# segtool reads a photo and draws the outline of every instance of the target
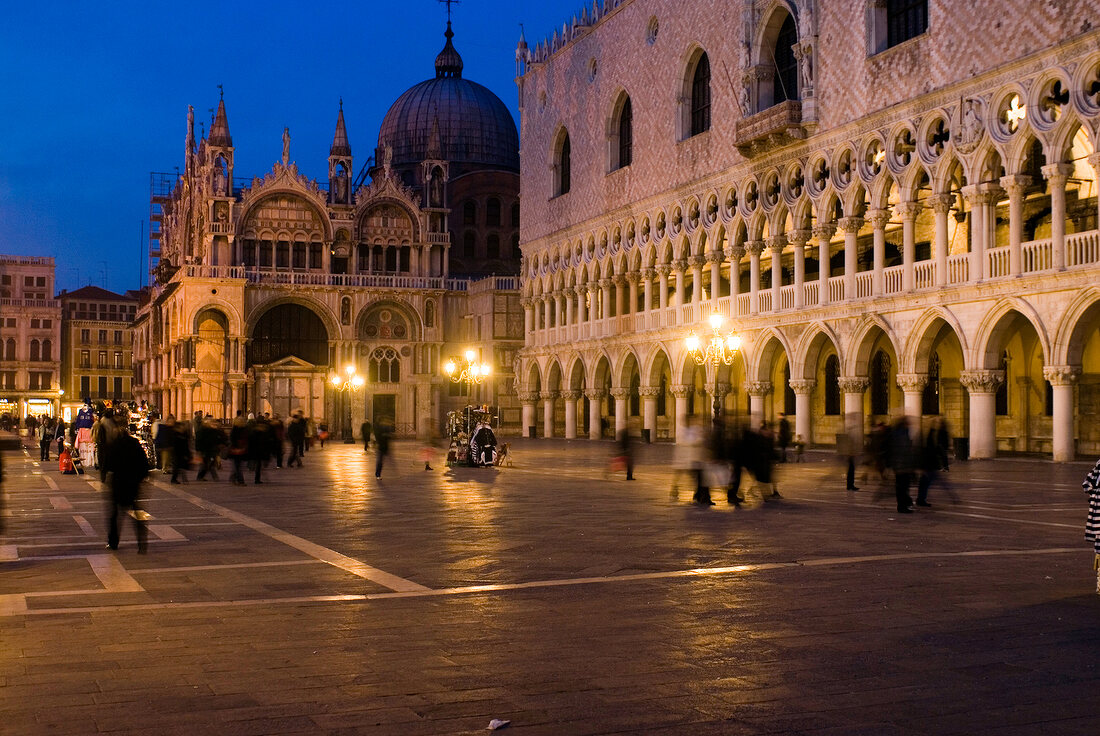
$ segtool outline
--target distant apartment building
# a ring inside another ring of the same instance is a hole
[[[22,418],[31,415],[56,415],[60,409],[60,385],[61,302],[53,298],[55,277],[55,265],[53,257],[39,257],[0,255],[0,415]]]
[[[62,376],[65,405],[79,405],[87,400],[126,401],[131,400],[132,356],[132,325],[138,305],[137,295],[133,292],[119,294],[94,286],[86,286],[71,292],[62,292],[59,297],[62,308],[61,345]]]

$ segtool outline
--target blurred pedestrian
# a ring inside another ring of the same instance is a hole
[[[895,494],[898,513],[912,513],[913,502],[910,492],[913,475],[917,465],[917,457],[910,431],[908,416],[902,415],[895,422],[889,436],[887,457],[889,467],[893,470],[895,478]]]
[[[48,420],[44,420],[36,429],[37,437],[39,443],[40,453],[40,462],[49,462],[50,447],[53,441],[53,436],[51,427]]]
[[[55,437],[57,445],[57,454],[60,456],[64,449],[66,425],[62,417],[58,417],[55,429]]]
[[[175,415],[169,414],[164,419],[157,422],[154,434],[154,444],[157,454],[159,466],[164,474],[170,473],[173,465],[172,455],[175,432]]]
[[[380,479],[384,461],[390,451],[391,433],[391,429],[387,424],[379,423],[374,430],[376,445],[376,454],[375,475],[376,479]]]
[[[293,466],[302,467],[302,457],[305,451],[305,445],[307,429],[307,423],[301,411],[297,411],[289,422],[286,431],[286,435],[291,447],[291,452],[287,462],[288,468]]]
[[[283,462],[285,450],[285,426],[279,414],[276,413],[270,423],[271,429],[272,453],[276,462],[276,467],[281,469],[283,466]]]
[[[855,483],[855,472],[863,442],[862,433],[862,417],[858,414],[847,414],[845,418],[844,432],[840,435],[838,445],[838,453],[842,461],[846,466],[846,490],[853,492],[859,490]]]
[[[211,417],[207,416],[199,429],[199,435],[196,439],[196,448],[202,459],[202,465],[195,479],[201,482],[208,473],[214,481],[218,481],[217,472],[217,467],[220,461],[221,452],[227,441],[225,433]]]
[[[111,497],[108,520],[108,536],[107,547],[112,550],[118,550],[120,535],[118,519],[120,510],[131,515],[134,520],[139,554],[144,554],[147,550],[147,533],[145,517],[139,506],[141,484],[148,474],[149,467],[145,452],[136,438],[131,435],[123,427],[112,442],[111,455],[110,487]]]
[[[254,484],[262,484],[262,470],[270,458],[271,430],[266,417],[262,415],[256,418],[249,428],[248,441],[250,467],[254,469]]]
[[[247,459],[249,429],[248,424],[241,411],[238,411],[233,421],[229,436],[229,456],[233,463],[233,469],[230,481],[235,485],[245,485],[242,468]]]
[[[935,425],[935,444],[938,456],[941,471],[949,471],[949,453],[951,438],[947,421],[942,416],[937,418]]]
[[[628,430],[624,429],[619,433],[618,440],[618,449],[621,460],[626,476],[626,480],[634,480],[633,474],[634,468],[634,451],[633,442]]]
[[[784,413],[779,414],[778,430],[776,440],[780,453],[779,462],[785,463],[788,461],[787,454],[787,448],[791,445],[792,435],[791,424]]]
[[[759,448],[755,476],[758,483],[765,487],[761,491],[761,496],[765,501],[782,499],[782,495],[779,492],[775,464],[778,457],[776,448],[774,431],[768,421],[763,421],[759,430],[757,443]],[[769,486],[771,490],[770,494],[764,493]]]
[[[369,420],[365,420],[361,425],[361,435],[363,442],[364,452],[369,452],[370,438],[372,430],[372,424]]]
[[[172,472],[171,483],[176,484],[187,481],[186,473],[190,470],[192,463],[191,439],[189,430],[191,425],[187,422],[177,422],[173,425],[172,444]]]
[[[710,490],[704,477],[704,470],[706,458],[706,437],[698,419],[691,415],[684,429],[683,438],[677,438],[677,458],[676,462],[677,468],[690,476],[694,485],[693,502],[699,505],[710,506],[715,504],[710,495]]]

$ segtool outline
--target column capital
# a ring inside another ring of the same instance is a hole
[[[806,243],[810,240],[813,234],[811,230],[805,229],[799,229],[795,230],[787,231],[786,237],[789,244],[796,249],[804,247]]]
[[[994,393],[1004,380],[1004,370],[962,370],[960,374],[960,383],[971,393]]]
[[[816,226],[812,229],[812,233],[815,240],[819,243],[831,241],[836,232],[837,228],[834,223],[827,223]]]
[[[562,294],[568,298],[572,298],[577,295],[577,291],[574,287],[570,286],[571,287],[566,287],[562,290]]]
[[[644,268],[641,272],[641,277],[647,281],[651,281],[655,277],[656,273],[656,268]]]
[[[636,285],[641,279],[641,275],[637,272],[632,271],[632,272],[625,274],[625,279],[629,284]]]
[[[627,285],[627,278],[625,274],[616,274],[612,279],[615,285],[620,287]]]
[[[880,208],[866,211],[866,220],[871,223],[873,229],[878,230],[884,229],[886,224],[890,221],[891,213],[890,208]],[[898,205],[900,208],[902,205]]]
[[[594,294],[599,290],[600,286],[599,281],[594,280],[587,283],[587,290],[590,294]]]
[[[897,385],[906,393],[921,391],[927,382],[927,374],[916,373],[910,374],[897,373],[896,378]]]
[[[1073,172],[1074,168],[1072,164],[1068,163],[1056,163],[1043,166],[1041,170],[1047,181],[1056,184],[1064,184],[1066,180]]]
[[[539,393],[536,391],[527,391],[517,394],[522,404],[534,404],[539,398]]]
[[[924,207],[920,202],[914,201],[908,201],[897,204],[894,208],[894,213],[901,217],[903,221],[913,221],[923,211]]]
[[[671,271],[671,266],[667,264],[662,264],[657,266],[656,266],[654,270],[658,276],[662,277],[667,278]]]
[[[583,392],[579,390],[566,390],[560,392],[560,397],[568,401],[574,401],[582,398]]]
[[[732,388],[729,383],[721,382],[717,386],[717,391],[715,394],[715,388],[712,386],[707,389],[707,393],[712,395],[715,398],[723,398],[731,392]]]
[[[701,255],[692,255],[688,260],[688,264],[693,268],[700,268],[705,265],[706,261],[705,257]]]
[[[631,394],[630,388],[625,387],[614,387],[609,391],[612,397],[618,400],[625,400],[629,398]]]
[[[725,255],[720,251],[708,251],[705,255],[705,259],[708,264],[721,263]]]
[[[678,273],[683,273],[687,269],[688,265],[687,261],[684,259],[679,259],[674,261],[670,264],[673,270]]]
[[[785,235],[776,235],[778,236],[773,236],[766,239],[765,243],[768,249],[774,251],[778,252],[783,250],[787,243],[787,239]]]
[[[816,380],[812,379],[790,379],[788,382],[792,390],[796,395],[801,394],[810,394],[816,386]]]
[[[869,379],[864,377],[840,377],[838,380],[839,387],[844,394],[863,394],[870,385]]]
[[[1005,189],[1000,186],[999,182],[986,182],[979,185],[979,190],[981,193],[990,197],[989,203],[995,203],[1003,198],[1006,192]]]
[[[972,206],[980,203],[980,191],[978,185],[968,185],[961,188],[960,192],[964,199]]]
[[[952,194],[946,193],[941,194],[937,194],[927,197],[925,201],[931,209],[938,214],[948,214],[952,208],[955,202],[955,198]]]
[[[540,399],[552,401],[560,396],[560,391],[550,390],[552,391],[541,391],[539,395]]]
[[[764,249],[764,241],[760,240],[749,240],[744,243],[745,251],[751,256],[758,257]]]
[[[854,234],[859,232],[863,227],[865,223],[864,219],[860,217],[846,217],[838,219],[837,223],[840,230],[847,234]]]
[[[687,384],[674,384],[670,386],[670,390],[673,396],[678,399],[685,399],[690,393],[694,391],[694,386]]]
[[[529,310],[533,308],[535,304],[535,299],[531,297],[525,297],[521,299],[521,304],[525,310]]]
[[[614,281],[610,278],[603,278],[598,281],[599,287],[606,288],[610,288]]]
[[[607,395],[606,391],[603,389],[588,389],[584,391],[585,397],[592,401],[597,401],[603,398]]]
[[[733,264],[737,264],[745,254],[745,248],[741,246],[727,246],[723,252],[727,259]]]
[[[1081,373],[1081,368],[1074,366],[1043,366],[1043,378],[1054,386],[1060,386],[1073,385],[1078,379]]]
[[[1032,177],[1027,175],[1018,174],[1014,175],[1009,175],[999,178],[999,185],[1006,190],[1011,195],[1019,194],[1023,192],[1025,188],[1031,185],[1032,181]]]
[[[646,398],[656,397],[660,395],[661,391],[660,387],[639,387],[638,393],[641,397]]]
[[[773,391],[773,384],[769,381],[747,381],[745,385],[747,393],[751,396],[763,397],[767,395]]]

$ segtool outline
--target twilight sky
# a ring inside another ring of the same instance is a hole
[[[0,229],[0,253],[57,257],[57,289],[93,284],[119,292],[146,282],[149,172],[171,172],[182,163],[188,103],[208,129],[222,83],[235,150],[235,176],[264,175],[280,157],[283,126],[291,128],[291,159],[311,178],[327,179],[327,157],[341,95],[356,169],[373,153],[379,125],[390,104],[407,88],[434,75],[434,59],[444,42],[446,8],[435,0],[310,3],[281,0],[260,2],[174,3],[122,0],[100,3],[52,1],[8,4],[0,28]],[[453,8],[454,42],[464,61],[464,76],[487,86],[507,104],[518,124],[514,78],[514,51],[522,22],[532,46],[581,10],[582,0],[543,0],[539,2],[464,0]]]

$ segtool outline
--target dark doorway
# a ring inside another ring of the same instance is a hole
[[[377,394],[373,396],[373,405],[372,420],[375,426],[382,425],[395,426],[396,412],[396,395],[392,394]]]

